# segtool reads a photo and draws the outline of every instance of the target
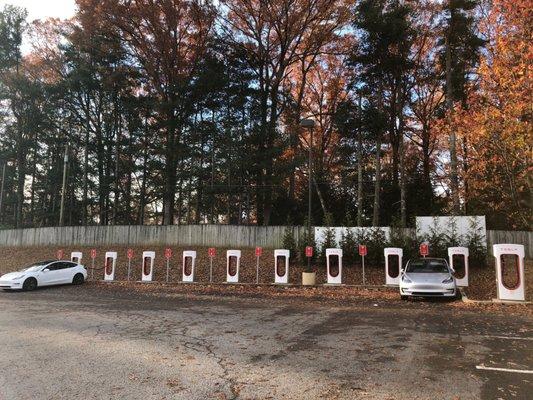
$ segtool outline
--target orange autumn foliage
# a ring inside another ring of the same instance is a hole
[[[485,54],[478,69],[479,79],[479,90],[470,96],[468,110],[456,110],[455,125],[468,144],[465,148],[468,168],[464,173],[464,180],[469,184],[468,201],[474,212],[486,213],[489,223],[505,224],[514,229],[531,229],[531,206],[533,198],[532,186],[533,138],[531,127],[532,106],[531,97],[531,62],[533,55],[531,22],[532,18],[533,2],[529,0],[495,0],[486,22],[488,42]]]

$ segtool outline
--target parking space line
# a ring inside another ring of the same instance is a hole
[[[482,365],[478,365],[477,364],[476,369],[481,370],[487,370],[503,372],[519,373],[526,374],[533,374],[533,370],[524,370],[512,369],[493,367],[489,367]]]
[[[491,338],[503,339],[512,340],[520,340],[533,341],[533,337],[520,337],[502,336],[488,335],[484,335],[484,337]]]

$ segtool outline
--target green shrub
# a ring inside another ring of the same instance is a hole
[[[469,248],[469,257],[470,265],[483,266],[487,266],[487,249],[483,241],[482,230],[475,218],[471,218],[469,222],[469,230],[464,239],[464,246]]]
[[[335,230],[331,227],[333,223],[332,221],[332,217],[331,213],[326,213],[324,220],[324,226],[328,227],[326,228],[322,242],[320,245],[319,259],[319,263],[322,267],[326,265],[326,248],[336,248],[337,244],[335,238]]]
[[[446,232],[441,227],[437,218],[433,218],[433,224],[429,227],[430,233],[426,239],[429,245],[429,255],[432,257],[447,258],[447,252],[448,236]]]
[[[358,244],[355,233],[353,229],[347,228],[345,232],[342,233],[339,245],[343,252],[343,261],[344,265],[351,265],[355,264],[357,258],[358,250]]]
[[[416,235],[406,234],[408,232],[406,230],[398,227],[391,227],[389,240],[386,247],[395,247],[403,249],[403,262],[404,266],[409,259],[418,257],[419,251],[419,245],[423,240],[416,237]]]
[[[384,254],[383,250],[387,243],[386,235],[383,229],[377,227],[373,227],[370,231],[369,236],[369,241],[366,243],[367,245],[368,254],[365,258],[369,266],[380,266],[384,265]]]
[[[282,243],[283,248],[289,250],[291,255],[290,260],[291,260],[291,264],[293,263],[294,259],[298,257],[298,248],[294,234],[293,227],[294,226],[286,226],[284,232]]]

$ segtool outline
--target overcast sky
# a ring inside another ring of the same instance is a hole
[[[0,0],[0,7],[2,10],[6,3],[25,8],[28,12],[28,21],[32,21],[36,19],[42,19],[50,17],[63,18],[68,18],[73,16],[75,12],[75,0]]]

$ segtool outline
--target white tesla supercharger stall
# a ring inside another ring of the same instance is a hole
[[[153,273],[155,257],[155,252],[153,251],[144,251],[142,254],[142,270],[141,281],[146,282],[151,282],[153,279]]]
[[[456,277],[456,285],[460,287],[468,287],[469,277],[469,249],[465,247],[450,247],[448,249],[449,265],[453,270],[457,271],[454,259],[456,256],[463,257],[464,272],[464,276],[460,277]]]
[[[275,284],[288,284],[289,276],[289,270],[290,250],[284,249],[274,249],[274,260],[275,264],[274,268],[275,276]]]
[[[399,286],[399,282],[402,268],[403,250],[402,248],[385,248],[384,251],[385,263],[385,267],[386,285]]]
[[[524,261],[525,255],[524,246],[516,244],[495,244],[493,247],[493,254],[495,258],[497,289],[497,296],[499,300],[512,301],[525,301],[525,266]]]
[[[239,274],[241,254],[241,250],[227,250],[227,278],[226,283],[239,283]]]
[[[342,260],[343,254],[342,249],[332,248],[328,248],[326,251],[327,276],[327,284],[342,284]],[[338,261],[338,268],[336,272],[332,267],[334,257],[337,257]]]
[[[115,272],[117,256],[117,252],[106,252],[105,254],[104,269],[104,280],[107,281],[113,281],[115,278]]]
[[[81,259],[82,261],[83,256],[82,252],[71,252],[71,258],[70,256],[71,261],[76,263],[81,264]]]
[[[196,251],[183,251],[182,264],[182,282],[194,282],[195,268],[196,259],[197,255]]]

